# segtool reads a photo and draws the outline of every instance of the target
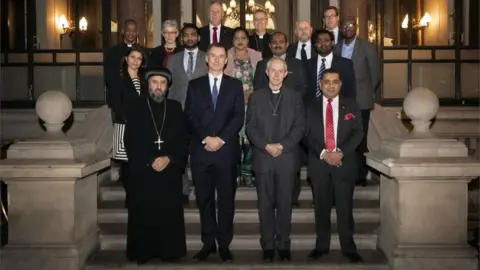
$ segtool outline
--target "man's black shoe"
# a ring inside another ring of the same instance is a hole
[[[216,247],[214,246],[210,247],[206,247],[204,246],[200,251],[193,256],[193,259],[197,261],[202,261],[206,259],[212,253],[216,253]]]

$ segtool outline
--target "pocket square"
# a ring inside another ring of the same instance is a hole
[[[351,113],[347,113],[349,114],[346,114],[344,120],[351,120],[355,118],[355,115]]]

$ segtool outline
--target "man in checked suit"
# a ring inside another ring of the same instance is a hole
[[[312,181],[315,197],[315,220],[317,236],[315,248],[309,255],[309,259],[317,259],[329,252],[331,233],[331,211],[334,201],[337,215],[337,222],[342,252],[352,263],[363,261],[358,253],[353,237],[354,222],[353,217],[353,196],[356,178],[357,164],[356,149],[363,138],[363,132],[361,114],[355,100],[343,97],[339,94],[343,83],[340,72],[329,68],[323,72],[320,84],[320,88],[323,94],[320,98],[315,99],[306,108],[306,131],[305,142],[309,151],[308,174]]]
[[[185,24],[181,31],[182,41],[183,39],[184,49],[170,57],[168,63],[168,68],[172,73],[172,80],[173,82],[168,94],[168,98],[175,100],[181,103],[183,108],[185,107],[185,101],[187,93],[188,82],[199,77],[206,75],[208,71],[207,67],[205,63],[206,54],[197,47],[200,40],[199,28],[193,24]],[[183,200],[184,204],[189,204],[190,184],[187,171],[183,176],[183,192],[184,196]]]

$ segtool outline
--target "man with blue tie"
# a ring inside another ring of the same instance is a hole
[[[200,214],[202,241],[204,246],[193,258],[198,261],[203,261],[212,253],[216,252],[216,241],[219,247],[220,258],[224,261],[232,261],[233,257],[229,249],[233,236],[234,200],[235,200],[237,167],[240,157],[240,148],[239,133],[244,121],[244,97],[242,83],[238,80],[223,74],[224,68],[228,61],[226,48],[219,44],[213,44],[208,47],[206,60],[208,67],[208,74],[190,81],[188,88],[185,109],[191,131],[193,133],[191,145],[191,167],[196,193],[196,199]],[[218,220],[216,214],[216,204],[218,208]],[[217,194],[217,204],[215,200],[215,190]]]

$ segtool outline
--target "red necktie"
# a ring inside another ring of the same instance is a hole
[[[217,32],[218,27],[213,27],[213,36],[212,40],[213,40],[212,44],[214,44],[218,43]]]
[[[326,113],[325,118],[326,116],[325,131],[325,145],[327,150],[330,151],[334,151],[335,149],[335,143],[334,126],[333,115],[332,100],[328,98],[328,105],[327,103]]]

